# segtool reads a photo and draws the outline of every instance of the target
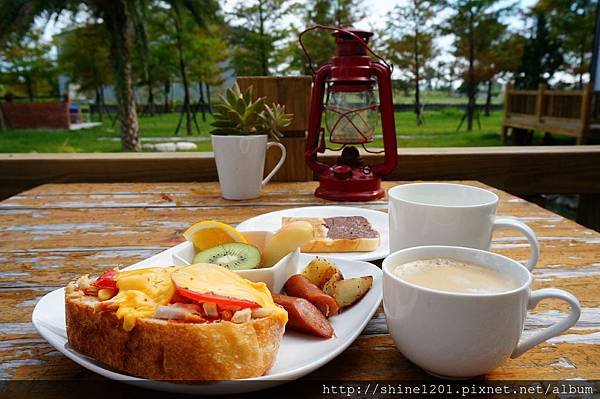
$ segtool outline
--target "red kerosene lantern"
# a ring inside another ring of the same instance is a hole
[[[302,35],[314,29],[332,30],[336,46],[336,55],[331,61],[314,72],[312,93],[305,158],[307,163],[319,176],[320,184],[315,193],[317,197],[338,201],[365,201],[377,199],[385,196],[381,184],[381,177],[393,171],[397,164],[397,151],[391,80],[392,67],[370,49],[367,43],[373,33],[354,29],[337,28],[318,25],[305,30],[300,36],[300,43],[312,67],[310,57],[302,41]],[[367,152],[373,152],[364,145],[373,141],[376,127],[380,118],[383,135],[385,158],[383,164],[365,165],[360,157],[357,145],[361,145]],[[317,153],[324,153],[326,149],[342,151],[335,164],[331,166],[317,160]],[[342,144],[338,149],[327,148],[325,135],[329,135],[329,143]],[[374,61],[366,52],[373,54],[378,60]],[[324,117],[326,128],[321,128]]]

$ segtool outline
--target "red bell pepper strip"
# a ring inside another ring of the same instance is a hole
[[[257,303],[252,301],[234,298],[226,296],[215,294],[211,292],[206,293],[202,293],[180,287],[177,287],[177,293],[182,296],[200,303],[211,302],[216,303],[220,311],[221,310],[236,310],[246,308],[257,308],[261,306]]]

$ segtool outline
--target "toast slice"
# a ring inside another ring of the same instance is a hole
[[[127,331],[122,328],[123,321],[119,320],[114,309],[107,308],[94,295],[87,295],[73,282],[66,289],[65,297],[67,334],[70,348],[100,361],[117,370],[139,377],[158,380],[192,380],[205,381],[226,380],[255,377],[264,374],[273,366],[284,330],[284,323],[273,313],[241,323],[226,321],[207,323],[193,323],[153,318],[138,319],[134,329]]]
[[[337,216],[333,217],[282,217],[282,227],[292,222],[301,220],[306,221],[312,224],[314,229],[314,239],[301,246],[301,251],[307,253],[348,252],[367,252],[376,250],[380,244],[380,235],[372,226],[367,218],[360,216]]]

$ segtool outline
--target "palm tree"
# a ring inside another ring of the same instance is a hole
[[[146,36],[143,15],[143,11],[148,4],[148,0],[0,0],[0,46],[9,33],[16,31],[23,32],[29,30],[37,16],[49,18],[59,15],[63,11],[77,12],[80,6],[84,5],[90,14],[101,20],[109,35],[111,56],[114,73],[115,90],[118,106],[118,117],[120,124],[122,146],[127,151],[140,151],[141,147],[139,135],[139,127],[133,88],[131,63],[134,40],[144,49]],[[167,2],[174,7],[179,7],[188,11],[200,25],[204,25],[209,20],[213,18],[219,8],[216,0],[172,0]]]

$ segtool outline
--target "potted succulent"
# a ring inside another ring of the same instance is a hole
[[[211,135],[212,142],[222,194],[225,199],[249,199],[258,197],[261,190],[283,164],[286,156],[285,146],[278,142],[282,136],[281,129],[291,124],[291,115],[285,113],[285,107],[278,104],[266,105],[264,96],[253,101],[251,86],[242,94],[237,83],[232,88],[227,90],[221,98],[221,102],[214,106],[214,119]],[[279,147],[282,155],[279,161],[270,173],[263,179],[266,150],[273,145]],[[267,142],[270,136],[276,142]]]

